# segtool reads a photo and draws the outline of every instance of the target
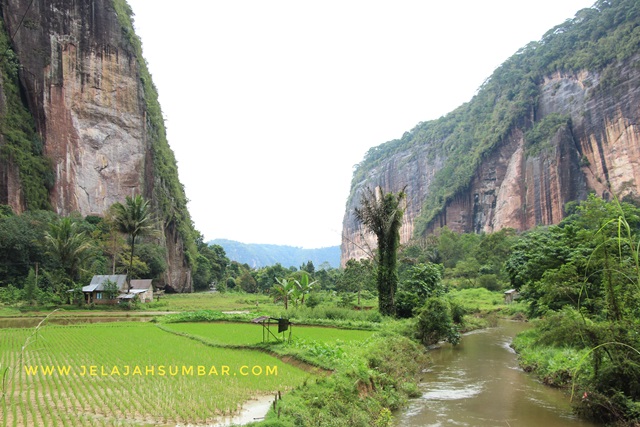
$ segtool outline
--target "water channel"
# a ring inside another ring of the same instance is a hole
[[[514,335],[528,326],[524,323],[503,321],[498,327],[476,331],[464,336],[459,346],[453,347],[448,344],[430,352],[433,363],[423,375],[421,385],[422,397],[412,400],[407,408],[396,414],[396,426],[401,427],[440,427],[449,426],[494,427],[498,426],[513,427],[593,427],[597,425],[576,418],[572,414],[568,397],[563,391],[545,386],[518,368],[516,355],[509,345]]]
[[[153,321],[153,316],[96,316],[74,317],[58,317],[52,316],[47,320],[46,324],[63,325],[71,325],[87,323],[121,322],[132,322],[136,321],[143,322]],[[45,317],[0,317],[0,329],[5,328],[29,328],[36,327]]]

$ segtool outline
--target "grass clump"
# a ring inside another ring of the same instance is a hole
[[[409,339],[396,335],[377,334],[357,349],[336,360],[335,373],[328,377],[320,377],[305,383],[285,396],[277,404],[276,409],[270,412],[264,422],[252,424],[258,426],[337,426],[392,426],[391,411],[399,408],[412,396],[416,396],[415,378],[426,362],[423,348]]]
[[[566,387],[570,386],[573,379],[573,375],[576,370],[580,368],[581,360],[588,351],[585,349],[579,349],[566,345],[560,347],[548,344],[543,344],[543,337],[538,329],[530,329],[519,334],[512,342],[512,346],[518,354],[519,362],[520,366],[527,372],[531,372],[541,379],[545,384],[556,387]]]

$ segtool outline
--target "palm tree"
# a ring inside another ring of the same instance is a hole
[[[83,232],[78,231],[78,223],[72,221],[70,217],[66,217],[50,224],[49,229],[45,234],[45,239],[48,245],[48,252],[54,257],[70,279],[74,281],[78,279],[79,274],[85,261],[92,255],[93,247],[90,238]]]
[[[377,256],[377,285],[379,297],[379,310],[382,315],[395,315],[395,304],[394,297],[398,286],[397,263],[397,255],[400,239],[399,231],[401,226],[404,213],[404,201],[406,197],[404,189],[396,194],[390,192],[385,194],[379,186],[375,190],[367,189],[359,207],[355,209],[355,217],[368,231],[376,235],[378,247]]]
[[[128,293],[131,288],[131,274],[134,256],[136,238],[141,236],[152,235],[155,233],[155,224],[151,214],[148,201],[144,200],[142,196],[138,195],[132,197],[127,196],[124,204],[117,202],[112,206],[114,214],[114,223],[117,229],[122,233],[128,235],[130,243],[129,266],[127,273]]]

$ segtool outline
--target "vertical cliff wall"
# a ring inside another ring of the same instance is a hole
[[[524,230],[540,225],[557,223],[565,216],[564,207],[567,202],[584,200],[591,191],[601,196],[640,199],[640,77],[640,7],[634,1],[618,0],[611,2],[599,2],[594,8],[579,12],[575,19],[553,29],[540,41],[524,48],[499,68],[471,102],[437,121],[422,123],[402,138],[372,149],[355,173],[343,223],[342,262],[367,255],[368,247],[375,247],[373,236],[363,234],[353,215],[363,189],[380,185],[387,191],[397,191],[406,186],[408,205],[401,237],[402,243],[445,226],[457,232],[492,232],[507,227]]]
[[[19,80],[22,98],[35,120],[35,128],[42,143],[44,157],[50,160],[54,175],[49,192],[49,203],[58,214],[65,215],[77,211],[84,215],[101,214],[112,204],[134,194],[141,194],[150,200],[164,229],[163,243],[167,248],[168,270],[163,284],[176,291],[191,290],[188,241],[191,223],[186,207],[186,197],[179,181],[174,157],[168,146],[156,93],[142,57],[139,39],[135,36],[130,19],[131,11],[124,0],[7,0],[2,3],[2,17],[11,45],[19,63]],[[6,167],[1,175],[0,197],[6,193],[5,200],[19,212],[25,207],[17,187],[18,175],[14,168]]]
[[[615,65],[610,71],[609,83],[602,85],[600,72],[558,73],[547,76],[539,86],[540,94],[536,105],[534,122],[515,125],[501,142],[477,167],[468,187],[444,203],[442,211],[426,224],[425,233],[445,226],[459,232],[492,232],[507,227],[524,230],[540,225],[559,223],[563,216],[566,202],[585,199],[590,191],[604,197],[638,197],[640,193],[640,101],[640,57],[632,59]],[[374,237],[363,234],[353,215],[363,188],[379,185],[389,191],[397,191],[406,185],[409,202],[401,237],[404,243],[414,235],[415,221],[420,216],[422,205],[432,186],[435,173],[441,170],[445,162],[425,154],[428,146],[399,152],[370,170],[361,181],[356,183],[347,207],[343,227],[342,260],[366,256],[366,246],[375,247]],[[552,115],[566,117],[566,121],[536,147],[527,146],[525,132]]]

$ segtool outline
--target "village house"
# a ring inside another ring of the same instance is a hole
[[[131,288],[129,291],[126,275],[94,275],[90,284],[82,288],[86,304],[115,304],[121,301],[130,301],[137,298],[137,300],[144,303],[153,301],[153,294],[152,279],[145,279],[131,280]],[[110,284],[114,288],[110,289]]]
[[[130,298],[131,294],[137,295],[138,300],[143,303],[153,302],[153,294],[152,279],[131,279],[131,290],[129,294],[126,293],[126,287],[124,292],[117,297],[122,300]]]
[[[519,298],[519,294],[517,290],[513,289],[504,292],[504,297],[506,305],[507,304],[513,303],[515,300]]]

